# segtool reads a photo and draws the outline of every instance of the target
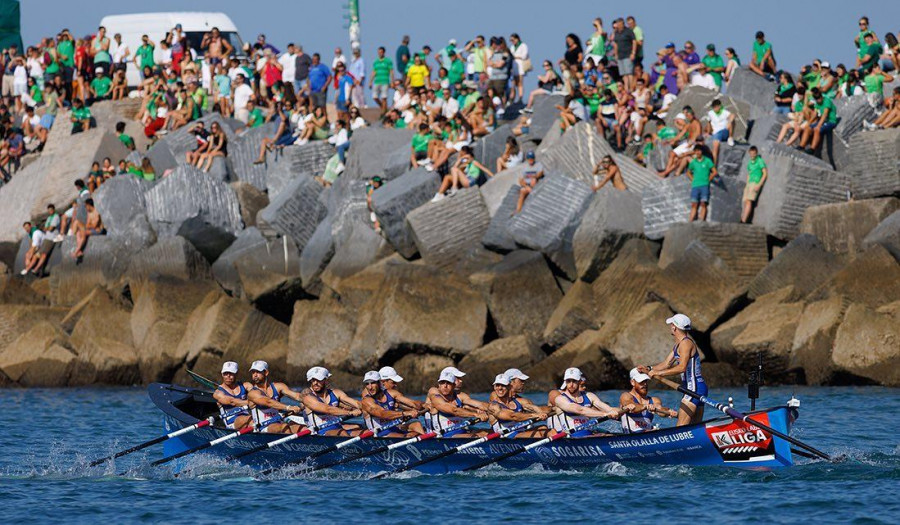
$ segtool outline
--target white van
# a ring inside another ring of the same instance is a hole
[[[167,12],[163,13],[146,13],[105,16],[98,25],[105,27],[111,42],[110,54],[115,52],[115,43],[112,37],[117,33],[122,35],[122,42],[127,45],[130,53],[126,75],[129,86],[137,86],[140,81],[139,73],[133,61],[133,57],[142,43],[142,35],[146,34],[156,45],[178,24],[182,24],[182,29],[196,53],[201,54],[200,46],[204,34],[216,26],[222,35],[234,48],[236,54],[242,55],[243,44],[236,27],[228,15],[214,12]]]

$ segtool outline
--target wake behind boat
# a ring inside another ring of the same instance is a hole
[[[519,470],[537,466],[552,470],[589,470],[610,462],[631,462],[661,465],[720,466],[761,469],[793,466],[790,443],[752,424],[730,418],[717,418],[697,424],[630,434],[562,439],[516,455],[499,463],[503,468]],[[176,432],[215,416],[215,423],[167,440],[164,446],[164,456],[169,457],[234,433],[222,425],[215,400],[209,392],[181,386],[156,383],[149,386],[149,398],[164,414],[166,433]],[[332,467],[338,470],[365,473],[375,473],[399,469],[471,441],[471,439],[451,437],[420,442]],[[426,474],[439,474],[460,471],[539,441],[535,438],[491,440],[413,469]],[[346,437],[309,435],[236,460],[256,468],[276,468],[283,465],[302,463],[306,457],[345,441]],[[284,437],[283,435],[251,432],[209,448],[207,453],[223,458],[237,455]],[[386,437],[360,441],[317,458],[319,464],[336,463],[390,443],[401,442],[403,438]],[[787,435],[792,423],[798,416],[797,408],[779,406],[750,413],[751,418]]]

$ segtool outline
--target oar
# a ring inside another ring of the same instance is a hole
[[[234,455],[227,456],[225,459],[227,461],[240,459],[248,455],[256,453],[294,440],[309,435],[317,435],[319,431],[319,427],[305,427],[294,433],[287,436],[258,446]],[[353,417],[351,416],[344,416],[339,420],[342,422]]]
[[[189,369],[186,369],[188,375],[192,378],[198,383],[214,391],[218,388],[218,384],[214,381],[204,377],[196,373]]]
[[[397,442],[381,446],[340,460],[325,464],[315,466],[309,471],[316,471],[341,465],[354,461],[399,448],[415,443],[441,436],[446,433],[458,430],[463,430],[480,421],[480,418],[472,418],[449,428],[443,431],[434,431],[423,434]]]
[[[500,432],[493,432],[483,437],[449,449],[436,455],[422,459],[390,472],[382,472],[368,479],[379,479],[391,475],[403,472],[440,459],[484,443],[500,437],[504,437],[512,433],[523,430],[537,422],[540,418],[533,418],[512,427],[505,428]]]
[[[655,379],[672,388],[720,411],[736,420],[740,420],[758,427],[792,444],[804,449],[821,458],[830,461],[832,460],[829,455],[817,449],[753,419],[749,416],[742,413],[726,405],[712,401],[705,396],[701,395],[682,386],[675,382],[659,376],[654,376]]]
[[[568,436],[576,432],[596,427],[600,423],[609,419],[608,417],[604,417],[592,420],[571,430],[559,432],[526,446],[487,460],[472,466],[464,468],[463,471],[471,471],[476,470],[518,455],[528,451],[558,440]]]
[[[184,428],[158,437],[114,454],[92,461],[88,467],[94,467],[110,460],[124,456],[170,439],[210,425],[216,417],[212,416],[195,424]]]

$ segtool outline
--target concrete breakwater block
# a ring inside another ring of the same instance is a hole
[[[225,157],[214,158],[209,171],[205,172],[193,165],[185,164],[181,164],[176,167],[172,173],[185,173],[192,177],[204,177],[211,178],[220,182],[227,183],[231,180],[231,176],[229,164]],[[160,171],[158,176],[162,174]]]
[[[554,126],[558,132],[559,116],[559,110],[554,106],[562,105],[565,97],[561,95],[540,95],[535,98],[533,106],[530,128],[527,136],[541,141]]]
[[[127,279],[131,282],[147,280],[151,275],[161,275],[179,278],[185,280],[207,280],[213,278],[209,263],[203,256],[192,244],[182,237],[167,237],[154,245],[136,254],[132,259],[127,272]]]
[[[501,253],[505,253],[516,249],[516,242],[509,230],[509,226],[514,217],[520,191],[520,186],[515,185],[509,187],[497,210],[493,216],[482,240],[482,244],[489,249]]]
[[[301,146],[286,146],[276,158],[272,155],[267,156],[266,171],[266,187],[270,199],[274,199],[290,182],[304,174],[312,177],[320,175],[324,172],[326,164],[334,154],[334,148],[325,141],[314,141]]]
[[[351,146],[347,153],[346,168],[342,176],[357,179],[369,179],[374,176],[383,174],[383,170],[389,157],[405,145],[409,153],[414,130],[398,130],[375,127],[367,127],[356,131],[351,138]]]
[[[741,177],[746,178],[746,174],[741,172],[742,164],[750,145],[737,143],[733,146],[729,146],[726,142],[720,145],[717,166],[717,170],[721,176],[734,178]]]
[[[332,235],[332,217],[326,217],[318,226],[300,256],[300,274],[304,290],[313,295],[318,295],[321,289],[321,275],[335,254],[335,245]]]
[[[770,141],[774,143],[777,139],[783,125],[789,121],[788,116],[776,113],[772,113],[759,117],[753,121],[749,135],[749,139],[750,144],[759,147],[765,142]],[[788,134],[788,138],[792,135]]]
[[[211,130],[212,122],[217,122],[225,133],[229,143],[229,150],[236,136],[234,128],[229,120],[216,113],[211,113],[201,118],[164,135],[148,150],[147,154],[157,173],[161,174],[168,169],[172,169],[186,162],[185,154],[196,147],[196,137],[190,132],[199,122],[203,122],[206,130]]]
[[[242,288],[239,274],[234,266],[234,262],[245,252],[260,244],[265,244],[266,240],[256,227],[249,227],[237,234],[234,241],[217,259],[211,266],[213,276],[222,288],[231,294],[238,297],[242,296]]]
[[[833,277],[844,266],[839,258],[826,250],[819,239],[810,234],[801,234],[787,244],[749,284],[748,294],[751,300],[791,285],[799,295],[805,296]]]
[[[493,177],[489,178],[487,182],[480,187],[481,192],[489,213],[491,217],[494,217],[511,187],[517,186],[524,170],[524,165],[519,165],[495,174]]]
[[[147,214],[144,193],[152,187],[153,183],[127,175],[121,175],[108,180],[99,188],[92,195],[96,208],[102,219],[108,235],[131,244],[136,248],[148,246],[156,242],[156,235],[151,226]]]
[[[760,194],[753,218],[753,224],[763,226],[768,234],[787,240],[794,238],[799,234],[799,227],[806,209],[812,206],[846,201],[850,186],[850,176],[844,173],[836,172],[826,168],[814,167],[793,159],[776,155],[765,156],[769,175],[767,181]]]
[[[197,217],[210,225],[232,235],[243,228],[237,197],[228,185],[209,177],[195,174],[179,169],[158,183],[145,193],[148,217],[157,233],[160,237],[176,235],[185,221]]]
[[[507,138],[513,136],[510,124],[506,124],[499,127],[489,134],[474,142],[471,146],[476,160],[495,173],[496,163],[497,159],[502,155],[505,149]]]
[[[691,182],[684,175],[660,180],[642,191],[642,205],[644,216],[644,234],[651,239],[661,239],[672,226],[678,223],[688,222],[691,204],[690,198]],[[710,184],[710,200],[708,209],[707,220],[713,222],[739,222],[742,196],[745,184],[742,180],[721,177],[718,182]]]
[[[415,244],[424,261],[428,264],[439,267],[449,267],[457,262],[474,247],[478,245],[488,228],[490,218],[478,188],[468,188],[438,202],[425,204],[407,214],[407,220]]]
[[[539,159],[544,166],[546,170],[558,172],[590,185],[593,181],[592,169],[606,155],[613,155],[614,151],[608,143],[596,130],[594,124],[587,122],[580,122],[568,130],[551,146],[545,149]]]
[[[326,217],[326,206],[319,198],[323,187],[309,176],[302,176],[294,180],[280,193],[271,200],[269,205],[257,214],[257,226],[262,234],[271,238],[279,235],[290,236],[297,247],[301,251],[312,236],[319,223]]]
[[[402,256],[409,258],[417,254],[417,248],[410,229],[406,222],[407,215],[413,210],[428,202],[437,191],[440,185],[439,176],[422,168],[417,168],[385,184],[374,192],[372,198],[374,211],[381,225],[383,234],[388,241]]]
[[[517,244],[539,251],[550,258],[556,266],[572,279],[576,274],[574,253],[572,244],[575,232],[593,193],[588,185],[556,173],[548,173],[536,187],[526,201],[522,211],[511,220],[508,230]]]
[[[876,118],[875,110],[869,103],[865,94],[851,97],[844,97],[834,100],[839,120],[830,139],[823,140],[822,157],[840,171],[852,169],[853,165],[849,150],[850,142],[853,136],[863,130],[863,121],[870,121]]]
[[[810,207],[805,212],[800,227],[800,232],[812,234],[821,240],[826,249],[835,253],[854,253],[862,251],[863,239],[886,218],[900,208],[900,199],[893,197],[853,201]]]
[[[660,255],[659,266],[663,268],[676,261],[684,252],[689,244],[698,239],[726,264],[742,281],[747,282],[755,277],[768,263],[768,250],[766,233],[763,228],[746,224],[732,223],[706,223],[697,222],[675,225],[667,232]]]
[[[349,239],[357,227],[365,227],[372,231],[374,227],[371,219],[371,215],[366,198],[366,191],[367,185],[366,181],[346,178],[340,178],[331,186],[328,197],[328,214],[332,219],[332,235],[334,239],[336,249],[340,249]]]
[[[852,174],[851,188],[854,198],[869,198],[900,194],[900,129],[889,129],[879,131],[859,133],[851,139],[849,149],[852,166],[850,170]]]
[[[752,119],[750,102],[730,95],[725,95],[713,90],[697,86],[688,86],[682,89],[668,111],[665,120],[668,126],[673,126],[676,115],[683,111],[685,107],[689,106],[694,110],[696,117],[703,122],[711,109],[713,100],[721,100],[723,107],[734,115],[734,139],[739,140],[745,139]]]
[[[750,103],[752,112],[750,118],[754,119],[770,112],[774,107],[774,94],[777,85],[775,81],[770,81],[754,73],[744,66],[735,70],[727,86],[728,95]]]
[[[573,237],[573,249],[577,274],[580,279],[590,282],[594,281],[599,275],[615,258],[628,239],[642,236],[644,223],[640,195],[630,191],[619,191],[607,186],[603,188],[594,195]]]
[[[266,174],[269,162],[276,156],[270,152],[266,156],[267,163],[261,164],[253,163],[259,158],[259,150],[264,137],[273,137],[277,127],[272,121],[261,126],[246,131],[238,135],[228,146],[228,155],[227,159],[230,170],[235,180],[247,182],[261,190],[266,190]]]
[[[301,285],[299,251],[291,236],[286,235],[276,239],[254,244],[241,251],[234,259],[233,265],[240,279],[243,298],[262,305],[266,303],[281,303],[282,299],[297,294]],[[293,301],[290,301],[290,310],[293,310]]]
[[[105,288],[114,286],[126,271],[134,253],[132,249],[108,236],[91,236],[84,249],[84,255],[78,262],[73,256],[76,245],[75,236],[68,236],[57,249],[62,254],[59,263],[54,268],[50,278],[50,292],[51,304],[58,306],[70,306],[76,304],[89,294],[92,289],[97,286]]]
[[[386,156],[381,176],[385,181],[394,180],[410,170],[410,145],[403,145],[393,151]]]
[[[890,252],[900,262],[900,211],[896,211],[879,223],[864,239],[862,245],[862,250],[867,250],[877,244],[882,246]]]

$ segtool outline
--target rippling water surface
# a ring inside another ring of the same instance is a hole
[[[900,448],[896,421],[900,408],[900,390],[869,388],[765,388],[761,405],[781,404],[794,393],[803,403],[793,435],[839,458],[834,464],[800,459],[796,467],[769,472],[751,472],[728,468],[656,467],[614,463],[592,472],[564,472],[488,470],[473,474],[438,476],[407,475],[397,479],[370,481],[326,473],[299,479],[255,482],[243,468],[232,468],[200,456],[191,461],[199,474],[175,478],[170,469],[146,466],[161,455],[161,447],[151,448],[105,467],[85,468],[89,460],[160,435],[162,417],[141,389],[0,390],[3,421],[0,436],[0,500],[4,522],[97,523],[106,520],[119,522],[212,523],[232,521],[264,523],[389,521],[393,524],[491,522],[545,523],[549,521],[682,524],[698,518],[715,522],[795,523],[898,523],[900,519]],[[748,409],[743,390],[712,392],[719,401],[733,395],[738,409]],[[663,391],[664,401],[671,407],[679,396]],[[612,401],[618,394],[606,391],[600,398]]]

